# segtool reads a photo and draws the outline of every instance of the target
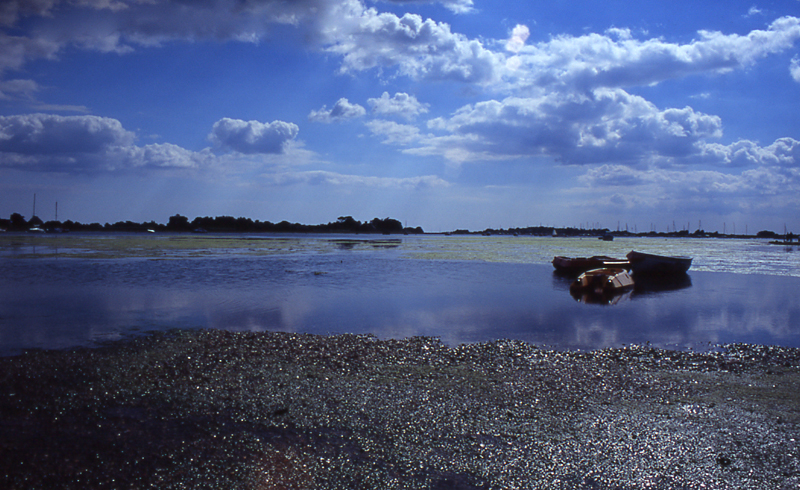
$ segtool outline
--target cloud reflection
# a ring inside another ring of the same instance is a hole
[[[456,261],[391,260],[344,251],[322,257],[265,257],[216,260],[122,261],[104,265],[105,275],[83,261],[27,261],[23,267],[4,267],[0,287],[0,347],[4,354],[24,348],[81,345],[154,329],[185,328],[214,328],[242,331],[272,330],[321,334],[338,333],[374,334],[385,339],[419,335],[439,337],[448,345],[509,338],[554,348],[591,350],[634,343],[673,348],[696,347],[719,342],[739,342],[800,346],[800,308],[794,297],[800,278],[693,272],[683,281],[660,289],[638,288],[614,306],[580,304],[569,295],[568,280],[554,276],[549,266]],[[80,281],[80,276],[99,277],[99,281]],[[165,279],[154,284],[152,276]]]

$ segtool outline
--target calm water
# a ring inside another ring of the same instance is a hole
[[[175,328],[217,328],[241,331],[269,330],[314,333],[372,333],[382,338],[433,335],[450,344],[510,338],[561,349],[592,349],[643,342],[667,348],[705,348],[715,343],[742,342],[800,347],[800,250],[754,240],[620,239],[610,242],[588,239],[509,237],[447,237],[295,236],[279,237],[124,235],[4,236],[0,239],[0,354],[11,354],[30,347],[57,348],[94,343],[152,330]],[[640,280],[636,289],[605,305],[579,303],[568,293],[571,280],[554,274],[550,262],[554,255],[584,256],[602,254],[622,257],[630,250],[695,257],[689,276],[673,284],[647,284]]]

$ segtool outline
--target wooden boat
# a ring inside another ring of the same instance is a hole
[[[692,258],[683,256],[662,256],[633,251],[626,254],[634,274],[682,274],[687,272],[691,266],[692,262]]]
[[[596,295],[612,295],[629,289],[634,286],[634,282],[632,278],[626,270],[617,268],[604,268],[602,269],[596,269],[584,272],[574,281],[570,287],[570,291],[573,295],[583,293],[592,293]]]
[[[626,260],[618,259],[606,256],[595,256],[586,258],[584,257],[576,258],[560,256],[555,256],[552,263],[557,272],[568,274],[577,274],[594,269],[611,268],[630,269],[630,263]]]

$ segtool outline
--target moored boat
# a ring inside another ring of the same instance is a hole
[[[626,270],[617,268],[602,268],[584,272],[570,285],[570,290],[573,295],[581,293],[591,293],[597,295],[612,295],[629,289],[634,286],[634,280]]]
[[[634,274],[682,274],[687,272],[691,266],[692,262],[692,258],[683,256],[663,256],[633,251],[626,254]]]
[[[626,260],[614,258],[606,256],[580,257],[574,257],[555,256],[552,263],[556,271],[563,273],[577,274],[594,269],[609,268],[630,269],[630,263]]]

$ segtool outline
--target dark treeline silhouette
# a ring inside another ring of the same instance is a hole
[[[402,225],[400,221],[388,217],[384,219],[375,218],[370,221],[360,222],[349,216],[339,217],[336,221],[325,224],[308,225],[283,221],[276,223],[241,217],[235,218],[230,216],[208,217],[197,217],[190,221],[187,217],[177,214],[170,217],[167,224],[161,224],[153,221],[141,223],[129,221],[102,224],[96,223],[85,224],[69,220],[44,222],[36,216],[27,221],[20,213],[13,213],[9,219],[0,219],[0,230],[17,231],[27,231],[33,228],[52,232],[81,231],[104,232],[144,232],[148,231],[169,232],[221,232],[225,233],[242,232],[289,233],[343,233],[420,234],[425,233],[421,227],[409,228]],[[766,238],[775,239],[782,238],[785,242],[795,240],[799,237],[791,232],[781,235],[771,231],[759,231],[756,235],[728,234],[716,232],[708,232],[699,229],[693,232],[686,230],[662,232],[653,231],[634,233],[627,230],[619,231],[611,231],[607,228],[588,229],[571,227],[533,226],[532,227],[501,229],[488,228],[482,231],[474,231],[459,229],[445,234],[520,235],[541,236],[580,237],[586,236],[647,237],[728,238]]]
[[[784,236],[771,231],[760,231],[755,235],[733,234],[725,234],[717,232],[707,232],[703,230],[697,230],[693,232],[686,230],[663,232],[652,231],[635,233],[628,231],[612,231],[607,228],[588,229],[571,227],[536,226],[523,228],[495,229],[490,228],[482,231],[456,230],[450,234],[514,235],[545,236],[576,237],[590,236],[599,237],[605,236],[624,237],[675,237],[698,238],[746,238],[750,237],[761,238],[776,238]],[[798,237],[789,232],[788,237]]]
[[[105,231],[144,232],[148,231],[189,232],[256,232],[289,233],[371,233],[392,234],[409,233],[420,234],[424,232],[421,227],[404,228],[400,221],[388,217],[384,219],[375,218],[370,221],[360,222],[349,216],[339,217],[336,221],[325,224],[308,225],[283,221],[275,223],[240,217],[236,218],[230,216],[210,217],[197,217],[190,221],[187,217],[178,214],[170,217],[167,224],[160,224],[153,221],[142,223],[127,221],[101,225],[97,223],[85,224],[68,220],[63,222],[57,221],[44,222],[36,216],[26,221],[23,215],[14,212],[9,219],[0,219],[0,228],[10,231],[26,231],[36,227],[49,231]]]

